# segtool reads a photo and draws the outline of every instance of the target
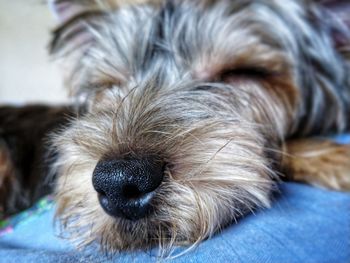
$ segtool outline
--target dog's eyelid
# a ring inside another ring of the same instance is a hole
[[[218,74],[217,79],[224,82],[228,79],[237,77],[241,78],[256,79],[265,79],[272,76],[277,75],[278,73],[259,67],[245,66],[243,67],[238,67],[230,69],[226,69],[222,71]]]

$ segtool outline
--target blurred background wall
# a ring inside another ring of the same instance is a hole
[[[48,9],[44,0],[0,0],[0,104],[7,103],[27,103],[44,102],[55,103],[65,101],[66,97],[66,92],[62,87],[59,70],[57,68],[47,55],[47,46],[49,41],[50,29],[52,29],[55,22]]]

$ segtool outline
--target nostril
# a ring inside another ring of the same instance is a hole
[[[95,191],[99,194],[97,195],[106,196],[106,192],[105,194],[104,190],[96,188],[95,187]]]
[[[108,198],[105,193],[100,193],[102,192],[98,193],[98,197],[99,201],[102,206],[103,207],[107,209],[110,209],[110,202]]]
[[[126,184],[128,185],[123,186],[122,191],[122,195],[127,199],[136,199],[141,197],[142,195],[141,191],[140,191],[136,185],[130,184],[131,185]]]

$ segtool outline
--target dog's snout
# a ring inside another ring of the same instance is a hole
[[[159,161],[154,157],[147,157],[145,158],[139,158],[115,159],[101,160],[97,165],[93,173],[93,185],[98,194],[99,201],[103,209],[110,215],[117,217],[121,217],[133,220],[139,219],[147,215],[150,211],[152,207],[151,202],[155,194],[155,191],[161,183],[163,178],[164,168],[163,162]]]

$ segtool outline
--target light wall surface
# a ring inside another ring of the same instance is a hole
[[[0,0],[0,104],[7,103],[18,103],[16,104],[41,102],[54,103],[58,103],[66,100],[66,91],[62,88],[62,84],[59,71],[57,67],[50,59],[47,53],[47,46],[49,41],[50,31],[53,27],[55,22],[44,0]]]

